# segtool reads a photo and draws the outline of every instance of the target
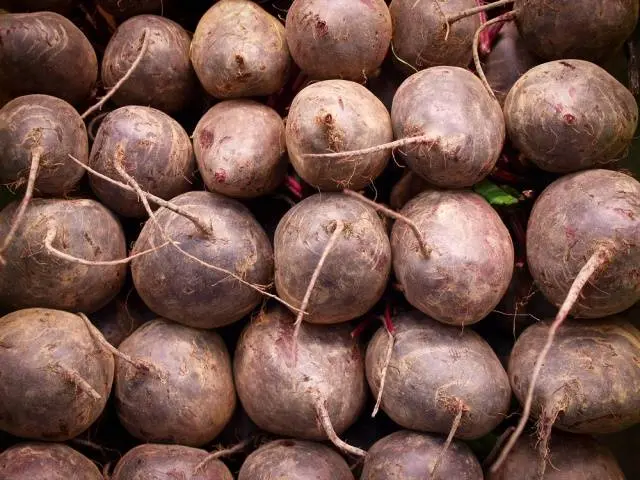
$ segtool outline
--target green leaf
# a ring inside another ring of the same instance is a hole
[[[519,201],[519,193],[510,187],[501,187],[487,180],[484,180],[473,186],[474,191],[485,198],[491,205],[506,206],[517,204]]]

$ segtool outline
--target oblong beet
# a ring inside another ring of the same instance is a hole
[[[20,437],[53,441],[64,441],[75,437],[89,427],[103,411],[111,391],[114,373],[114,356],[99,346],[82,319],[77,315],[58,310],[35,308],[16,311],[0,318],[0,376],[3,380],[0,386],[0,429]]]
[[[606,71],[597,65],[581,60],[561,60],[542,64],[529,70],[513,85],[504,103],[504,112],[508,136],[517,149],[540,168],[552,172],[565,173],[604,165],[623,158],[631,143],[638,123],[638,107],[632,93]]]
[[[557,332],[556,337],[543,365],[534,391],[532,413],[543,424],[553,423],[554,427],[570,432],[599,434],[616,432],[640,422],[640,331],[627,322],[613,318],[587,321],[567,320]],[[549,325],[538,323],[527,328],[514,345],[509,362],[509,375],[514,393],[522,403],[525,399],[535,362],[547,339]]]
[[[551,303],[559,305],[563,302],[576,276],[596,250],[602,246],[610,248],[612,259],[593,276],[582,290],[579,300],[570,313],[577,317],[598,318],[622,312],[640,300],[640,249],[637,244],[640,237],[640,183],[631,177],[622,173],[606,170],[589,170],[560,178],[545,189],[534,205],[527,228],[527,260],[530,271],[538,287]]]
[[[508,288],[513,273],[514,261],[514,250],[509,232],[494,209],[480,195],[467,191],[427,190],[407,203],[401,213],[416,223],[426,244],[433,250],[428,258],[424,257],[414,233],[405,222],[396,221],[392,229],[391,242],[394,271],[408,301],[415,307],[441,322],[456,325],[466,325],[480,321],[494,309]]]
[[[0,477],[4,480],[22,480],[26,479],[39,480],[104,480],[103,476],[96,466],[87,458],[78,452],[63,444],[49,443],[22,443],[5,450],[0,456]]]
[[[505,125],[502,111],[498,102],[490,95],[477,77],[467,70],[457,67],[432,67],[414,74],[404,81],[394,96],[391,114],[394,133],[397,139],[426,135],[429,140],[403,148],[408,167],[433,185],[449,188],[469,187],[486,177],[493,168],[501,152],[505,137]]]
[[[402,427],[425,432],[449,433],[454,419],[462,408],[462,414],[460,424],[455,434],[455,438],[468,439],[479,438],[493,430],[504,418],[508,411],[511,395],[508,377],[495,353],[481,337],[470,329],[464,329],[443,325],[416,311],[411,311],[394,317],[395,343],[386,376],[386,381],[382,395],[381,408],[390,418]],[[366,377],[374,395],[378,395],[389,339],[387,332],[381,327],[374,336],[368,346],[366,354]]]
[[[126,244],[122,227],[114,215],[98,202],[88,199],[67,200],[49,199],[33,199],[26,210],[24,221],[17,231],[15,240],[5,252],[6,265],[0,269],[0,305],[12,309],[32,307],[44,307],[91,313],[101,308],[116,296],[124,283],[127,269],[126,264],[108,265],[84,265],[76,261],[60,258],[47,248],[46,241],[50,240],[52,247],[65,254],[87,261],[107,261],[120,260],[126,256]],[[6,235],[18,205],[13,202],[0,211],[0,239]]]
[[[267,312],[262,312],[244,330],[238,343],[234,357],[234,372],[237,391],[242,405],[249,416],[259,427],[274,434],[312,440],[323,440],[327,438],[317,419],[315,401],[325,401],[327,410],[335,431],[339,435],[355,422],[363,407],[366,399],[363,358],[358,345],[351,337],[348,326],[324,326],[302,323],[295,351],[293,342],[294,318],[285,308],[278,305]]]
[[[340,455],[327,446],[317,443],[298,440],[276,440],[264,445],[247,457],[240,470],[238,480],[260,480],[284,478],[288,480],[353,480],[354,478],[348,465]]]
[[[405,430],[401,430],[378,440],[369,450],[363,468],[360,480],[419,480],[430,479],[433,468],[442,450],[445,441],[444,437]],[[471,480],[483,480],[482,467],[470,449],[465,443],[455,440],[450,445],[437,470],[437,477],[442,479]]]
[[[262,296],[257,290],[241,284],[226,273],[204,266],[170,245],[135,259],[131,263],[133,280],[140,297],[157,314],[174,321],[197,328],[213,328],[232,323],[247,314],[260,303]],[[273,251],[267,235],[246,207],[236,201],[214,193],[198,191],[186,193],[174,198],[172,202],[184,208],[212,229],[212,236],[205,233],[190,220],[164,208],[157,210],[156,219],[168,236],[178,243],[181,249],[207,263],[234,273],[250,283],[265,286],[273,280]],[[133,250],[134,254],[166,243],[165,237],[150,219],[141,231]]]
[[[34,13],[0,15],[0,90],[4,90],[14,97],[29,94],[46,94],[61,98],[75,105],[89,97],[96,82],[98,73],[97,59],[94,49],[80,29],[65,17],[51,12],[38,12]]]
[[[173,479],[206,480],[233,480],[233,476],[225,465],[219,460],[213,459],[209,460],[196,472],[198,465],[209,455],[207,451],[180,445],[168,445],[144,444],[129,450],[119,461],[110,480],[169,480]]]

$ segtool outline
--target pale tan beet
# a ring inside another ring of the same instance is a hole
[[[283,478],[290,480],[355,480],[348,465],[342,457],[327,446],[312,441],[288,440],[276,440],[264,445],[247,457],[240,470],[238,480],[265,480]]]
[[[445,441],[444,437],[405,430],[401,430],[379,440],[369,449],[360,480],[421,480],[433,478],[431,474],[443,447]],[[483,480],[483,475],[481,465],[467,445],[460,441],[454,441],[449,447],[437,470],[438,478],[455,480]]]
[[[338,159],[312,158],[304,155],[348,151],[361,149],[387,143],[394,139],[389,113],[380,100],[365,88],[357,83],[343,80],[328,80],[315,83],[303,89],[294,99],[287,117],[286,135],[287,147],[290,160],[297,172],[305,181],[322,190],[361,189],[373,181],[386,167],[391,153],[389,149],[366,155],[348,156]]]
[[[17,232],[15,240],[5,252],[7,263],[0,271],[0,305],[13,309],[32,307],[46,307],[77,312],[92,313],[105,305],[116,296],[124,282],[127,268],[125,264],[105,265],[86,265],[74,260],[61,258],[52,249],[79,259],[91,261],[110,261],[119,260],[126,256],[126,242],[120,223],[106,208],[96,201],[87,199],[68,200],[48,199],[33,199],[26,211],[24,222]],[[0,239],[6,235],[18,204],[13,202],[0,211]]]
[[[172,443],[193,446],[201,446],[213,440],[230,420],[236,404],[230,356],[221,337],[215,332],[195,329],[161,319],[157,319],[146,323],[123,341],[119,347],[120,351],[137,361],[141,361],[152,367],[149,371],[143,371],[130,363],[118,359],[116,363],[115,396],[118,416],[123,426],[134,436],[146,442]]]
[[[504,110],[506,125],[510,140],[520,152],[542,169],[553,172],[564,173],[601,166],[624,158],[633,139],[638,121],[638,107],[632,93],[600,66],[581,60],[561,60],[541,64],[525,73],[512,87],[505,101]]]
[[[458,188],[471,186],[486,177],[492,170],[500,154],[505,138],[505,128],[503,114],[499,104],[486,90],[479,79],[469,71],[458,67],[443,66],[426,69],[411,76],[401,85],[394,97],[391,116],[395,137],[399,139],[425,135],[430,139],[403,149],[404,156],[409,167],[429,182],[440,187]]]
[[[363,315],[372,308],[382,295],[386,287],[391,269],[391,250],[387,233],[376,211],[358,200],[339,193],[315,194],[302,201],[287,212],[278,225],[274,238],[275,281],[277,292],[282,299],[300,308],[311,278],[320,258],[339,222],[344,229],[326,258],[309,299],[304,318],[307,322],[327,324],[348,321]]]
[[[383,0],[295,0],[288,11],[285,24],[287,42],[293,58],[297,65],[311,77],[317,79],[327,79],[338,78],[363,82],[369,77],[377,74],[389,48],[392,34],[392,24],[388,8]]]
[[[394,52],[401,60],[408,63],[419,70],[435,66],[445,65],[463,67],[467,67],[471,61],[472,53],[471,47],[474,34],[480,23],[479,16],[475,15],[451,24],[447,36],[446,15],[450,15],[477,5],[475,0],[411,0],[393,0],[389,7],[394,29],[393,40]],[[403,69],[408,68],[400,62],[396,65]]]
[[[287,81],[291,64],[284,26],[274,17],[250,0],[221,0],[211,7],[200,20],[193,37],[190,54],[191,61],[201,84],[210,95],[222,99],[254,96],[262,96],[277,93]]]
[[[144,444],[131,449],[120,459],[110,480],[173,480],[177,479],[186,480],[233,480],[233,476],[225,465],[219,460],[209,460],[200,468],[196,468],[209,455],[207,451],[180,445],[170,445]]]
[[[507,416],[511,395],[508,377],[496,355],[486,341],[470,329],[462,329],[441,324],[414,310],[394,317],[395,340],[383,390],[381,408],[391,419],[402,427],[420,431],[448,434],[457,415],[462,412],[460,423],[455,432],[456,439],[478,439],[492,430]],[[366,376],[374,396],[378,395],[389,339],[387,332],[382,327],[374,336],[368,346],[366,354]]]
[[[103,411],[111,390],[114,373],[114,359],[111,353],[100,348],[81,317],[64,311],[38,308],[16,311],[0,318],[0,396],[0,429],[17,436],[39,440],[62,441],[73,438],[88,428]]]
[[[140,15],[129,19],[120,25],[109,41],[102,62],[101,78],[106,89],[112,88],[129,70],[139,53],[143,33],[146,29],[149,36],[147,48],[139,64],[128,79],[118,89],[112,98],[115,103],[122,106],[129,105],[140,105],[152,107],[170,113],[181,110],[188,105],[197,90],[197,80],[189,59],[191,40],[190,34],[178,24],[168,19],[153,15]]]
[[[256,101],[243,99],[220,102],[210,109],[198,122],[193,135],[193,144],[199,170],[208,189],[235,198],[251,198],[269,193],[277,188],[283,181],[286,173],[287,163],[284,154],[286,150],[285,129],[284,122],[275,110]]]
[[[2,161],[0,165],[0,183],[23,186],[27,183],[33,156],[37,149],[41,149],[35,185],[36,193],[63,196],[73,189],[84,175],[84,170],[68,159],[69,153],[86,164],[88,155],[88,140],[85,125],[77,111],[65,101],[48,95],[26,95],[12,100],[0,109],[0,151],[2,151]]]
[[[284,307],[278,305],[265,312],[261,312],[245,329],[240,337],[234,357],[234,374],[238,395],[244,409],[252,420],[261,428],[274,434],[312,440],[324,440],[328,437],[317,419],[316,401],[325,402],[327,411],[335,431],[339,435],[355,422],[363,407],[367,396],[362,355],[358,344],[351,338],[349,326],[326,326],[314,325],[303,322],[295,349],[293,340],[294,318]]]
[[[189,219],[163,208],[157,211],[156,218],[168,237],[179,244],[179,248],[188,253],[189,257],[171,245],[132,260],[131,267],[134,284],[141,298],[157,314],[174,321],[197,328],[214,328],[235,322],[251,311],[263,299],[260,293],[227,274],[231,272],[248,282],[264,286],[273,280],[273,251],[267,235],[246,207],[236,201],[214,193],[198,191],[185,193],[171,200],[200,219],[213,230],[211,234],[205,233]],[[150,219],[145,225],[137,240],[133,250],[135,254],[166,242],[166,238]],[[226,269],[227,273],[205,266],[192,257],[221,268]]]
[[[513,273],[514,261],[514,251],[512,241],[507,229],[497,213],[481,196],[469,191],[453,191],[429,189],[420,194],[406,204],[400,213],[416,223],[425,241],[432,251],[427,259],[423,256],[414,233],[405,222],[396,221],[392,230],[391,241],[394,271],[406,298],[412,305],[440,322],[455,325],[467,325],[480,321],[494,309],[508,288]]]
[[[116,169],[116,165],[121,166],[138,184],[145,191],[168,200],[191,189],[196,165],[190,138],[179,123],[159,110],[142,106],[126,106],[118,109],[108,114],[102,122],[94,140],[88,165],[98,172],[124,183],[129,183]],[[90,178],[91,186],[97,197],[107,206],[122,216],[131,217],[144,217],[146,212],[136,193],[126,191],[91,174]]]
[[[87,38],[76,26],[63,16],[50,12],[0,15],[0,89],[8,92],[14,97],[29,94],[46,94],[61,98],[72,104],[77,104],[90,96],[97,80],[98,68],[96,55]]]
[[[18,444],[4,451],[0,456],[0,477],[4,480],[22,480],[26,479],[37,480],[104,480],[103,476],[96,466],[88,458],[64,444],[31,442]]]

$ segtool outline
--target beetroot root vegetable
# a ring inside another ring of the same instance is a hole
[[[529,159],[542,169],[553,172],[564,173],[601,166],[624,157],[632,141],[638,122],[638,107],[632,93],[600,66],[581,60],[561,60],[542,64],[531,69],[516,82],[505,100],[504,111],[508,134],[515,147]]]
[[[114,373],[114,359],[112,354],[100,348],[80,316],[57,310],[35,308],[16,311],[0,318],[0,376],[3,380],[0,384],[0,429],[21,437],[53,441],[63,441],[73,438],[89,427],[103,411],[111,390]]]
[[[108,114],[101,124],[94,141],[88,163],[90,167],[105,175],[125,183],[128,181],[117,171],[117,165],[123,168],[139,185],[142,189],[164,199],[170,199],[191,189],[190,179],[196,168],[191,142],[188,135],[179,123],[159,110],[141,106],[126,106],[118,109]],[[126,191],[96,176],[90,176],[91,187],[98,198],[107,206],[119,214],[128,217],[141,217],[146,215],[145,209],[135,193]]]
[[[481,81],[469,71],[456,67],[432,67],[412,75],[400,87],[394,97],[391,116],[395,136],[399,139],[426,135],[430,140],[405,148],[405,156],[408,166],[427,181],[440,187],[453,188],[468,187],[485,178],[495,165],[503,146],[505,135],[505,128],[503,114],[499,104],[484,88]]]
[[[286,150],[285,129],[284,123],[276,111],[255,101],[243,99],[220,102],[210,109],[198,122],[193,135],[194,148],[199,170],[208,189],[235,198],[251,198],[269,193],[278,187],[283,181],[286,173],[287,163],[284,154]]]
[[[78,452],[63,444],[30,442],[16,445],[4,451],[0,456],[0,477],[4,480],[21,480],[28,478],[35,480],[45,479],[50,480],[104,480],[103,476],[96,466],[87,458]]]
[[[441,452],[445,439],[436,435],[429,435],[405,430],[401,430],[379,440],[369,449],[360,480],[418,480],[431,479],[433,469]],[[483,480],[483,475],[481,465],[467,445],[460,441],[453,441],[437,469],[437,477],[444,479],[471,480]]]
[[[49,199],[34,199],[26,210],[24,221],[17,231],[15,240],[5,252],[7,263],[0,271],[0,305],[9,308],[44,307],[91,313],[101,308],[114,298],[124,283],[127,268],[124,263],[111,265],[86,265],[72,259],[61,258],[60,253],[88,261],[112,261],[119,260],[126,256],[126,244],[122,228],[115,216],[99,203],[88,199],[67,200]],[[0,239],[6,235],[17,207],[17,203],[11,203],[0,212]]]
[[[265,232],[246,207],[234,200],[209,192],[188,192],[172,199],[174,203],[201,219],[212,228],[211,234],[205,233],[189,219],[163,208],[154,215],[167,236],[179,244],[179,248],[188,253],[191,257],[170,246],[134,259],[131,265],[133,280],[138,293],[151,310],[168,319],[196,328],[214,328],[237,321],[258,305],[262,297],[259,292],[246,285],[239,285],[229,272],[241,277],[247,282],[264,286],[270,283],[273,277],[273,251]],[[146,224],[139,236],[133,250],[134,254],[164,243],[166,238],[151,219]],[[225,272],[202,265],[196,259],[226,270]]]
[[[291,63],[283,25],[274,17],[250,0],[221,0],[210,8],[201,19],[194,34],[190,55],[193,66],[202,85],[209,94],[217,98],[232,98],[270,95],[278,92],[287,81]]]
[[[388,237],[383,224],[374,210],[358,200],[336,193],[314,195],[304,200],[287,212],[278,225],[274,239],[275,273],[276,288],[282,299],[297,306],[301,306],[310,281],[322,254],[339,222],[344,228],[325,260],[306,307],[305,320],[312,323],[337,323],[347,321],[363,315],[372,308],[382,295],[387,284],[391,267],[391,251]]]
[[[465,191],[427,190],[406,204],[401,213],[416,224],[424,239],[432,251],[427,259],[423,256],[414,233],[405,222],[396,221],[392,230],[391,243],[394,271],[408,301],[415,307],[439,321],[454,325],[466,325],[480,321],[494,309],[508,288],[513,273],[514,257],[513,245],[508,231],[495,210],[479,195]]]
[[[109,41],[102,62],[102,80],[105,88],[110,89],[128,72],[139,53],[140,47],[140,39],[146,28],[149,37],[147,49],[140,62],[127,81],[122,84],[112,98],[117,105],[140,105],[149,106],[169,113],[179,111],[187,106],[197,90],[197,79],[190,63],[189,52],[191,37],[180,25],[168,19],[153,15],[138,15],[121,24]]]
[[[293,58],[297,65],[311,77],[317,79],[339,78],[361,82],[376,74],[385,57],[390,44],[392,33],[392,23],[388,8],[383,0],[354,1],[350,0],[295,0],[288,11],[285,24],[287,41]]]
[[[307,480],[312,478],[316,480],[353,480],[354,478],[348,465],[342,457],[331,449],[318,443],[296,440],[277,440],[262,446],[245,460],[239,473],[239,480],[258,480],[274,478],[285,478],[289,480]]]
[[[220,460],[213,460],[207,461],[203,468],[196,471],[199,465],[208,455],[207,451],[185,446],[175,445],[144,444],[133,448],[120,459],[110,480],[169,480],[177,478],[182,478],[192,480],[233,480],[233,476],[225,465]]]
[[[356,150],[387,143],[394,139],[389,114],[383,104],[372,93],[358,83],[342,80],[329,80],[313,84],[303,89],[295,98],[288,113],[286,135],[288,152],[291,162],[299,175],[310,184],[323,190],[360,189],[373,181],[386,167],[390,154],[390,149],[384,149],[371,154],[345,157],[335,160],[313,158],[313,154],[320,154]]]
[[[49,11],[23,14],[0,14],[0,89],[10,93],[14,97],[29,94],[46,94],[61,98],[72,104],[77,104],[89,97],[97,79],[98,70],[96,54],[85,35],[72,23],[61,15]]]
[[[480,23],[478,16],[472,16],[453,23],[447,31],[445,16],[476,6],[476,0],[450,0],[446,1],[432,0],[426,1],[422,0],[418,3],[414,0],[393,0],[389,8],[394,27],[393,44],[395,54],[402,60],[419,70],[435,66],[446,65],[466,68],[471,60],[471,49],[473,36]]]
[[[454,437],[464,439],[475,439],[487,434],[503,420],[508,410],[511,392],[507,375],[491,347],[477,334],[468,328],[462,331],[458,328],[441,324],[416,311],[411,311],[392,318],[395,329],[395,340],[382,395],[381,408],[393,420],[402,427],[423,431],[447,434],[451,429],[455,416],[462,412],[461,420]],[[366,376],[374,395],[378,396],[389,340],[387,332],[381,327],[369,343],[366,354]]]

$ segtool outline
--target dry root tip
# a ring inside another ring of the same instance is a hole
[[[67,368],[58,363],[53,364],[53,369],[59,373],[68,381],[73,384],[79,390],[96,400],[100,400],[102,397],[85,379],[81,377],[79,373],[73,370]]]
[[[461,400],[458,400],[457,414],[454,418],[451,428],[447,437],[433,467],[431,471],[431,480],[436,480],[437,476],[437,472],[447,452],[460,425],[462,418],[464,411],[465,413],[466,408],[464,404]]]
[[[222,457],[233,455],[244,450],[253,442],[250,438],[246,440],[226,449],[222,449],[212,452],[206,457],[195,467],[194,472],[196,474],[202,473],[208,464],[212,461]]]
[[[500,7],[513,3],[516,0],[498,0],[498,1],[464,10],[454,15],[447,17],[446,18],[448,24],[452,24],[462,19],[479,13],[484,12]]]
[[[346,453],[358,457],[366,457],[367,452],[359,448],[350,445],[340,439],[333,428],[324,400],[318,396],[315,400],[316,415],[324,431],[328,438],[337,448]]]
[[[381,405],[386,378],[388,369],[392,356],[393,350],[395,343],[395,336],[388,328],[386,329],[388,336],[388,341],[384,364],[382,369],[380,381],[379,390],[374,408],[370,417],[374,418],[377,414]]]

